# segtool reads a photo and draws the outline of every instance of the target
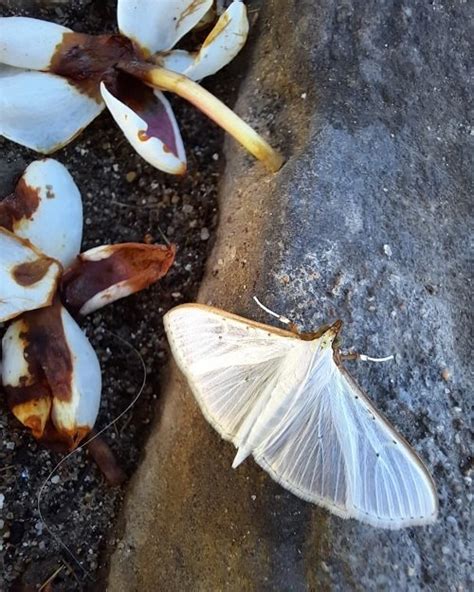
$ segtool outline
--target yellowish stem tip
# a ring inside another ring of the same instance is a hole
[[[158,66],[154,66],[147,64],[135,62],[120,64],[120,68],[143,81],[150,86],[175,93],[193,104],[238,141],[254,156],[263,162],[267,168],[273,172],[279,171],[284,162],[282,155],[275,150],[250,126],[212,94],[195,82],[185,76]]]

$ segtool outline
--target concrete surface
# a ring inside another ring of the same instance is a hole
[[[262,4],[253,46],[248,50],[248,71],[237,105],[238,112],[281,146],[289,159],[278,175],[268,175],[229,140],[227,170],[221,188],[218,236],[198,300],[266,322],[272,321],[251,302],[253,294],[310,330],[341,317],[345,323],[344,345],[374,355],[396,354],[396,361],[387,365],[347,364],[378,406],[416,448],[434,475],[440,499],[440,520],[431,527],[384,531],[332,516],[284,491],[250,460],[234,472],[230,467],[234,451],[204,421],[179,372],[172,365],[161,401],[161,413],[129,490],[122,517],[123,535],[112,558],[108,589],[113,592],[142,590],[201,591],[432,590],[460,592],[469,588],[470,469],[467,383],[470,369],[468,322],[469,303],[468,258],[469,191],[472,185],[472,138],[468,122],[468,5],[460,2],[394,2],[270,0]]]

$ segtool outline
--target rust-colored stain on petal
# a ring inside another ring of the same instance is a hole
[[[51,406],[51,398],[47,389],[42,385],[38,385],[37,389],[29,394],[29,400],[11,405],[11,410],[20,422],[31,430],[34,437],[38,439],[42,437],[44,430],[50,414]],[[12,399],[14,397],[9,397],[9,404]],[[23,390],[22,395],[25,396],[25,391]]]
[[[22,286],[27,287],[34,285],[44,277],[55,260],[48,257],[41,257],[35,261],[19,264],[14,267],[11,273],[16,283]]]
[[[8,406],[19,420],[32,431],[33,436],[54,449],[62,451],[74,449],[90,431],[91,426],[75,426],[71,429],[57,429],[52,421],[51,414],[53,398],[69,402],[72,397],[73,359],[65,336],[61,313],[62,305],[56,297],[51,306],[41,309],[24,313],[21,318],[21,327],[19,336],[23,349],[23,356],[27,363],[28,375],[21,378],[18,385],[4,385]]]
[[[139,116],[147,125],[146,129],[139,130],[137,133],[138,139],[143,142],[155,137],[168,146],[170,152],[178,158],[178,152],[176,136],[172,121],[165,106],[154,93],[153,89],[150,88],[141,81],[124,72],[120,72],[115,79],[115,88],[108,88],[111,93]]]
[[[65,305],[71,312],[78,313],[86,303],[99,293],[119,284],[126,285],[128,295],[147,287],[165,275],[174,261],[176,249],[174,245],[169,246],[134,243],[124,243],[104,247],[104,258],[97,260],[87,259],[87,253],[80,255],[73,266],[63,275],[61,286],[62,299]]]
[[[120,34],[100,35],[95,36],[80,33],[68,32],[63,34],[62,42],[58,45],[50,63],[48,70],[56,74],[64,77],[82,93],[86,94],[98,102],[102,102],[99,85],[101,81],[111,85],[116,75],[115,66],[122,60],[128,61],[134,59],[140,58],[139,52],[130,39]]]
[[[215,41],[216,38],[226,29],[230,22],[230,18],[228,14],[224,13],[219,19],[216,24],[207,37],[203,43],[202,48],[205,48]]]
[[[65,401],[71,400],[72,395],[71,391],[73,367],[72,356],[66,340],[61,314],[61,304],[58,297],[55,297],[52,306],[24,313],[21,317],[27,327],[20,337],[28,343],[25,349],[25,357],[27,361],[30,374],[37,378],[38,382],[42,383],[44,378],[55,398]]]
[[[31,219],[40,204],[39,190],[28,185],[22,177],[17,184],[14,192],[3,199],[0,203],[0,226],[5,228],[10,231],[14,231],[16,226],[24,219]]]
[[[176,25],[175,25],[177,30],[179,26],[180,26],[181,22],[186,18],[192,15],[199,7],[206,0],[193,0],[183,12],[182,12],[177,20]]]
[[[64,453],[75,449],[91,431],[91,427],[87,426],[77,426],[70,430],[64,428],[60,430],[55,427],[51,419],[49,419],[41,436],[40,441],[49,448],[55,451]]]

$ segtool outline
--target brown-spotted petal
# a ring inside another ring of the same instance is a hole
[[[212,6],[214,0],[118,0],[117,11],[117,16],[120,32],[133,40],[143,49],[150,53],[171,49],[177,42],[182,37],[196,25]]]
[[[65,78],[50,73],[24,70],[16,68],[2,67],[0,71],[0,134],[10,140],[39,152],[47,154],[57,150],[71,141],[103,110],[103,103],[81,92]]]
[[[61,289],[63,302],[71,312],[86,315],[110,303],[147,287],[165,275],[174,261],[176,251],[174,246],[151,245],[136,243],[124,243],[116,245],[103,246],[92,249],[82,254],[77,258],[76,263],[63,275]]]
[[[94,425],[100,404],[101,384],[101,374],[98,359],[91,345],[75,321],[56,299],[52,306],[27,313],[10,325],[2,341],[3,356],[2,369],[2,380],[9,406],[20,421],[32,430],[34,436],[49,444],[61,444],[70,449],[74,449]]]
[[[61,43],[64,33],[70,32],[70,29],[51,22],[25,17],[0,17],[0,63],[16,67],[35,70],[46,70],[58,44]]]
[[[16,186],[15,191],[0,202],[0,225],[20,237],[27,239],[44,254],[60,261],[64,268],[70,265],[80,251],[83,225],[82,202],[80,193],[73,179],[63,164],[53,159],[43,159],[31,163],[26,169]]]
[[[193,62],[183,70],[175,70],[176,66],[181,66],[185,64],[184,56],[174,57],[172,51],[164,59],[164,66],[184,74],[193,80],[199,80],[215,73],[226,65],[237,55],[244,45],[247,39],[249,27],[245,4],[239,0],[234,0],[227,10],[223,13],[197,53],[193,55]]]
[[[0,322],[10,319],[26,311],[47,306],[52,302],[62,270],[60,263],[37,250],[31,243],[16,236],[4,228],[0,228]]]
[[[173,174],[183,174],[186,170],[186,158],[183,144],[177,123],[170,105],[161,91],[151,89],[140,82],[125,74],[118,75],[115,96],[102,82],[101,87],[102,96],[113,117],[135,150],[151,165],[165,172]]]
[[[26,338],[28,327],[27,323],[21,318],[11,323],[2,340],[3,357],[2,362],[2,382],[7,398],[7,402],[10,409],[20,422],[31,430],[35,438],[41,438],[50,416],[52,402],[50,390],[39,365],[34,358],[27,359],[27,350],[28,342]]]

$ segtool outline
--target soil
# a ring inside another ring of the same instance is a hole
[[[136,467],[156,409],[160,379],[168,354],[161,317],[171,307],[194,298],[201,278],[217,221],[216,196],[222,162],[222,132],[190,105],[171,97],[187,151],[188,171],[184,177],[176,178],[155,170],[136,154],[106,111],[71,144],[52,156],[67,166],[82,193],[84,206],[84,250],[101,244],[143,240],[162,243],[165,237],[178,246],[176,261],[166,277],[151,288],[94,313],[81,324],[98,353],[103,373],[102,403],[96,426],[99,430],[122,412],[138,392],[143,379],[142,363],[137,354],[120,340],[125,340],[139,352],[147,368],[146,384],[136,406],[103,435],[114,452],[122,469],[130,476]],[[38,513],[37,496],[43,483],[62,456],[40,446],[14,418],[0,397],[0,590],[36,590],[60,568],[50,588],[56,591],[96,590],[106,571],[107,558],[114,545],[114,519],[122,501],[124,488],[110,488],[86,451],[80,450],[63,464],[44,490],[41,507],[47,525],[71,551],[62,550],[48,532]],[[81,0],[56,2],[0,2],[0,16],[19,14],[57,22],[80,32],[95,33],[115,31],[115,0]],[[16,176],[32,161],[42,157],[0,137],[0,195],[8,193]],[[233,96],[237,77],[234,67],[231,82],[229,74],[215,78],[205,86],[229,104]]]

